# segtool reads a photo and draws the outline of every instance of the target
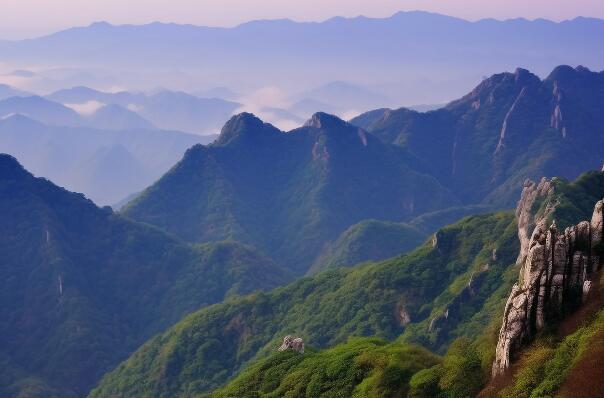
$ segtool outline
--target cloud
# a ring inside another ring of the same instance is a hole
[[[337,116],[338,116],[342,119],[347,121],[363,113],[356,110],[347,110],[349,111],[337,112]]]
[[[84,103],[78,104],[63,104],[68,107],[72,109],[81,115],[86,116],[92,115],[94,113],[99,109],[107,104],[97,101],[93,100]]]
[[[284,118],[269,109],[276,108],[287,109],[291,104],[288,99],[287,95],[283,90],[276,86],[266,86],[244,95],[236,100],[243,105],[235,111],[235,113],[248,112],[253,113],[263,120],[270,123],[283,130],[290,130],[294,128],[299,127],[300,123],[296,120]]]
[[[126,108],[131,111],[136,112],[140,112],[144,110],[144,107],[141,105],[133,103],[129,104],[128,104]]]

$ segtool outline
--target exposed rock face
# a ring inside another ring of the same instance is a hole
[[[529,180],[525,181],[523,190],[516,211],[516,218],[518,221],[518,235],[521,247],[516,263],[520,265],[524,263],[528,254],[531,232],[540,221],[546,218],[554,210],[553,207],[549,208],[536,219],[533,213],[533,207],[538,199],[545,197],[553,192],[555,186],[547,179],[543,177],[538,184]]]
[[[515,284],[506,304],[503,321],[496,350],[496,356],[492,370],[493,377],[502,374],[510,365],[510,361],[522,343],[529,340],[550,321],[561,318],[568,311],[572,311],[576,306],[585,301],[590,289],[592,274],[601,268],[602,263],[599,254],[602,245],[603,225],[603,200],[596,203],[591,222],[584,221],[563,231],[558,231],[555,222],[548,228],[543,220],[538,223],[526,248],[527,252],[520,271],[519,282]]]
[[[302,354],[304,353],[304,343],[302,339],[297,337],[294,337],[290,335],[286,335],[284,339],[282,344],[278,349],[278,351],[284,351],[290,349]]]

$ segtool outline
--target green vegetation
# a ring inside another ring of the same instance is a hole
[[[151,336],[172,324],[189,312],[220,301],[229,296],[277,286],[288,280],[289,275],[270,260],[252,249],[233,242],[227,242],[190,246],[152,226],[136,223],[112,213],[108,208],[100,209],[81,195],[68,192],[43,179],[34,178],[9,156],[0,155],[0,248],[1,258],[0,279],[4,282],[0,294],[0,361],[3,369],[0,379],[0,392],[12,392],[0,395],[81,397],[87,393],[103,374],[114,367]]]
[[[450,289],[452,299],[458,291],[448,287],[473,270],[480,269],[487,260],[496,274],[514,261],[518,247],[516,240],[511,239],[515,232],[513,215],[509,212],[470,217],[439,231],[436,246],[430,241],[409,254],[379,263],[369,263],[359,267],[324,272],[269,292],[231,299],[192,314],[161,335],[151,340],[125,362],[105,377],[90,397],[140,397],[151,393],[159,397],[188,397],[211,390],[224,383],[252,359],[259,359],[274,351],[286,334],[300,336],[312,347],[326,347],[345,342],[351,336],[370,336],[393,340],[405,330],[406,314],[412,322],[423,323],[442,303],[437,298]],[[461,310],[459,316],[451,319],[447,329],[458,330],[465,321],[484,327],[487,321],[472,318],[472,314]],[[496,292],[504,278],[493,277],[493,283],[484,283],[484,289],[471,304],[480,309],[489,292]],[[445,333],[435,341],[444,346],[454,335],[450,333]],[[496,260],[492,259],[493,248],[499,253]]]
[[[131,218],[159,226],[191,242],[203,242],[230,239],[253,245],[298,275],[305,274],[318,256],[324,251],[326,242],[333,242],[350,226],[367,219],[403,221],[421,214],[457,204],[457,198],[429,176],[400,148],[386,143],[333,116],[317,114],[313,125],[302,127],[286,134],[248,114],[241,114],[234,117],[226,124],[217,142],[207,147],[197,146],[190,149],[175,167],[125,208],[124,213]]]
[[[309,273],[315,273],[325,269],[356,265],[368,261],[378,261],[393,257],[408,252],[421,244],[427,236],[415,228],[404,223],[398,223],[373,220],[365,220],[348,228],[335,242],[329,246],[321,256],[317,258]]]
[[[565,228],[576,223],[579,220],[591,220],[594,204],[599,200],[603,199],[604,189],[604,173],[595,171],[582,174],[575,181],[569,182],[563,179],[557,178],[551,179],[554,186],[554,193],[535,204],[535,215],[543,214],[548,207],[555,209],[549,217],[549,221],[555,220],[559,228]]]
[[[249,367],[225,387],[204,397],[220,398],[301,397],[383,397],[406,396],[409,389],[409,379],[420,370],[431,367],[439,362],[439,358],[420,347],[385,342],[374,338],[353,338],[346,343],[338,345],[333,348],[320,351],[312,351],[301,354],[291,351],[274,354]]]

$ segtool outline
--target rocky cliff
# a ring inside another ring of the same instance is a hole
[[[537,224],[527,245],[523,243],[520,255],[518,259],[521,263],[519,282],[514,285],[507,301],[491,374],[497,376],[505,372],[521,345],[532,338],[549,323],[555,321],[574,309],[587,299],[593,274],[602,267],[603,209],[603,200],[596,202],[591,221],[583,221],[559,232],[554,220],[549,226],[546,217],[534,216]],[[519,236],[522,243],[524,231],[530,223],[530,208],[534,208],[535,199],[540,196],[539,191],[545,192],[552,189],[545,179],[538,185],[526,184],[517,212],[519,219]]]

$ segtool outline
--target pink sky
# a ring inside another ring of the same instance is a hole
[[[391,15],[397,11],[426,10],[473,20],[484,18],[503,19],[521,17],[532,19],[540,17],[555,20],[571,19],[577,16],[604,18],[604,0],[598,0],[8,0],[8,4],[4,4],[0,16],[0,38],[15,39],[36,36],[68,27],[86,25],[95,21],[105,20],[117,24],[140,24],[154,21],[184,23],[214,26],[229,26],[255,19],[289,18],[301,21],[319,21],[334,16],[353,16],[362,15],[380,17]]]

